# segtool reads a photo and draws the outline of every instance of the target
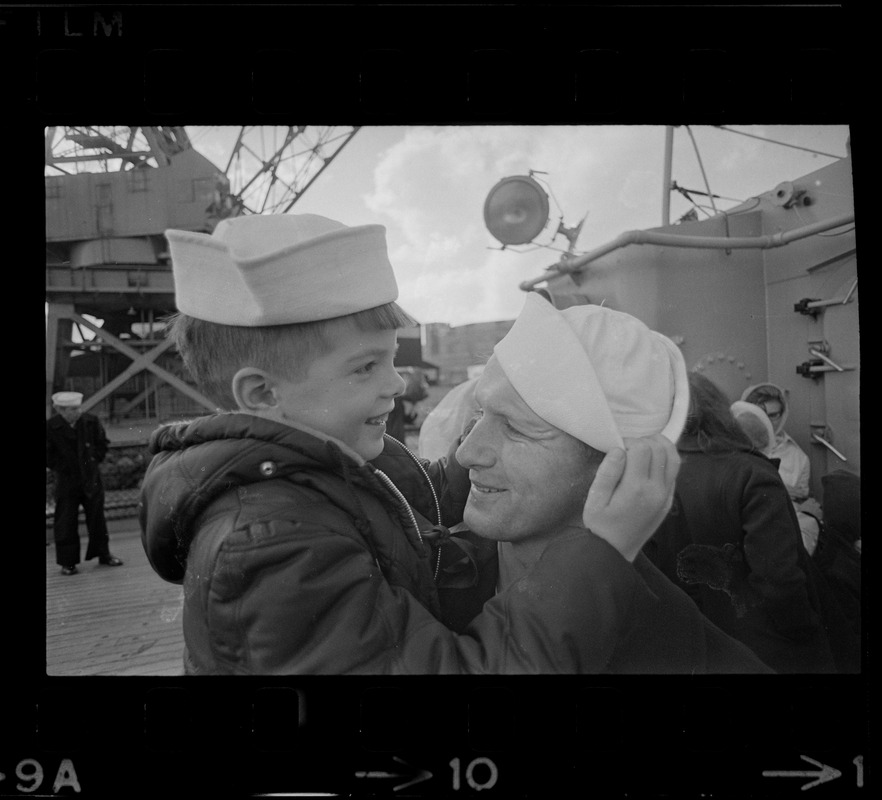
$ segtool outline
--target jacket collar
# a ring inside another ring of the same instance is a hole
[[[55,414],[49,418],[48,423],[49,427],[53,429],[64,430],[74,430],[79,419],[82,419],[82,416],[78,417],[73,425],[69,424],[64,418],[57,414]]]

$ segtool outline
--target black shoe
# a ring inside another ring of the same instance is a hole
[[[61,568],[61,574],[67,576],[73,575],[78,573],[78,568],[75,565],[71,566],[66,566]]]
[[[99,558],[99,564],[109,566],[119,566],[123,565],[123,561],[120,559],[111,555],[106,556]]]

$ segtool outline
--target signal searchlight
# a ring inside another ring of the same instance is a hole
[[[484,219],[486,227],[493,236],[504,245],[517,245],[530,243],[546,227],[549,216],[549,199],[547,194],[537,181],[528,176],[512,176],[501,179],[489,192],[484,205]]]

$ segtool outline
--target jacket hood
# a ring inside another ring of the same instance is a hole
[[[374,469],[344,444],[314,431],[281,424],[250,415],[234,412],[203,417],[190,421],[161,426],[152,433],[149,447],[153,457],[142,483],[139,513],[143,545],[154,570],[166,580],[179,581],[183,578],[186,557],[196,520],[215,499],[237,488],[272,478],[291,478],[297,473],[340,473],[341,469],[359,484],[373,478]]]
[[[770,382],[761,382],[753,385],[744,390],[740,400],[761,406],[761,402],[758,398],[762,396],[773,397],[781,403],[782,407],[782,414],[777,423],[772,422],[776,436],[780,436],[784,429],[789,411],[789,404],[785,393],[780,386]]]

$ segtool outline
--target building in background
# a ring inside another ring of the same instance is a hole
[[[467,380],[470,375],[469,369],[484,365],[492,354],[493,348],[508,332],[514,323],[514,319],[482,323],[477,323],[453,327],[444,323],[431,323],[424,325],[424,333],[423,356],[438,367],[438,384],[452,386]]]
[[[398,349],[395,360],[395,366],[404,369],[418,369],[430,384],[437,384],[439,376],[439,368],[437,364],[424,360],[422,343],[423,333],[423,327],[419,325],[412,328],[399,329],[398,334]]]

